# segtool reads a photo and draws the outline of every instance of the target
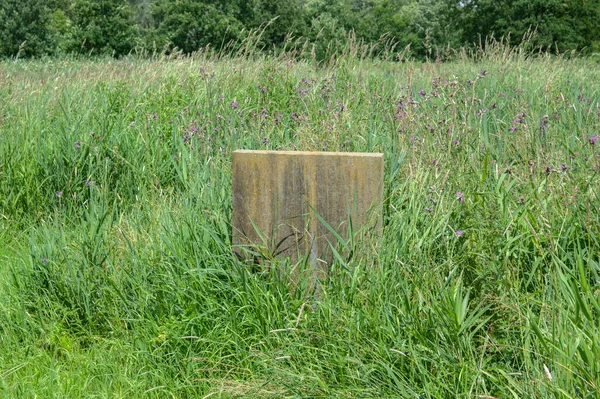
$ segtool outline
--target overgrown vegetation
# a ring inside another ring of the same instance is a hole
[[[544,55],[529,58],[523,50],[490,43],[486,51],[445,63],[396,62],[360,56],[370,51],[355,44],[320,65],[290,51],[267,57],[248,48],[241,56],[199,52],[192,57],[92,61],[6,62],[0,66],[0,391],[5,398],[64,397],[328,397],[485,398],[526,397],[595,398],[600,396],[600,239],[600,141],[600,70],[579,59],[567,60]],[[253,271],[231,255],[231,152],[237,148],[343,151],[380,151],[385,154],[386,208],[382,241],[372,254],[333,264],[319,301],[306,291],[291,292],[277,271]]]

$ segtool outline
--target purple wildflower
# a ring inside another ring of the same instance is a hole
[[[594,145],[598,139],[599,138],[595,135],[594,135],[589,138],[589,143],[592,145]]]
[[[78,141],[74,143],[76,149],[80,149],[81,147],[81,145],[79,141]]]
[[[48,259],[44,257],[43,259],[42,257],[42,262],[45,263],[49,262],[48,261]]]
[[[58,191],[55,193],[55,197],[57,198],[61,198],[63,194],[63,191]]]
[[[464,202],[464,196],[462,192],[458,191],[456,193],[457,201],[461,203]]]
[[[423,90],[421,90],[418,92],[418,94],[423,96],[427,93]]]
[[[560,167],[563,172],[565,172],[567,169],[567,165],[563,163]]]
[[[234,101],[230,103],[230,106],[235,109],[239,108],[238,107],[238,103],[235,101]]]
[[[456,230],[454,233],[456,237],[460,238],[461,237],[465,234],[464,233],[462,230]]]
[[[544,132],[547,130],[548,115],[545,115],[542,119],[540,123],[540,129],[543,133]]]

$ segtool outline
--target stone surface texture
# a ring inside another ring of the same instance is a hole
[[[334,229],[344,240],[349,238],[349,219],[352,224],[352,231],[379,230],[381,226],[383,190],[383,153],[353,153],[237,150],[233,154],[232,170],[233,178],[233,215],[232,219],[234,252],[242,257],[248,258],[248,249],[261,248],[274,258],[289,257],[293,263],[303,259],[308,259],[312,265],[319,264],[318,270],[325,271],[333,258],[330,243],[337,247],[338,241],[330,229]]]

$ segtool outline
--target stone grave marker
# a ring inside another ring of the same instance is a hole
[[[294,265],[298,260],[307,259],[316,274],[323,275],[334,256],[330,244],[337,248],[340,238],[347,240],[349,236],[349,219],[354,232],[369,230],[377,234],[381,227],[383,191],[383,153],[360,153],[234,150],[232,165],[233,182],[232,186],[233,214],[232,220],[234,252],[242,258],[252,257],[250,250],[256,254],[266,250],[270,256],[277,258],[288,257]]]

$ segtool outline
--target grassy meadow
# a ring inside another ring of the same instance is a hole
[[[541,55],[528,57],[518,48],[492,47],[485,52],[438,63],[364,57],[358,45],[322,64],[286,51],[268,57],[254,53],[231,56],[204,53],[189,57],[83,61],[79,60],[7,61],[0,63],[0,398],[205,398],[263,397],[541,398],[600,398],[600,140],[600,66],[588,60]],[[274,268],[252,269],[231,255],[231,152],[240,149],[383,152],[385,156],[385,200],[382,239],[359,256],[334,262],[319,299],[300,289],[292,292]]]

